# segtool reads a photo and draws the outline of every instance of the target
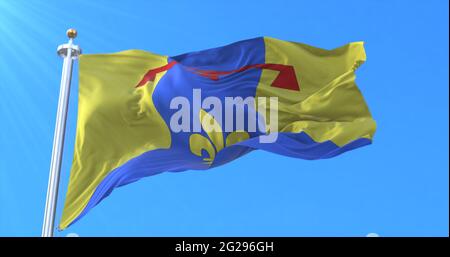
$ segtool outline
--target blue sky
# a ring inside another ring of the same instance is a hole
[[[0,236],[39,236],[42,224],[62,61],[55,53],[57,45],[66,42],[65,30],[70,27],[78,28],[79,36],[76,40],[85,53],[104,53],[132,49],[142,49],[161,54],[172,55],[219,46],[256,36],[269,36],[331,49],[353,41],[365,41],[368,60],[357,72],[357,82],[378,124],[378,130],[373,144],[329,160],[308,161],[280,156],[260,151],[249,154],[229,164],[210,170],[157,175],[115,190],[113,194],[72,227],[55,235],[64,237],[69,233],[77,233],[82,236],[364,236],[372,232],[385,236],[448,236],[449,226],[448,91],[449,87],[448,58],[448,0],[412,1],[229,1],[26,1],[0,0]],[[77,98],[77,69],[75,69],[72,90],[58,210],[59,218],[67,184],[72,156],[76,122]]]

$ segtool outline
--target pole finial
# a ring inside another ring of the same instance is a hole
[[[57,51],[58,55],[64,58],[68,55],[69,49],[70,49],[71,54],[71,58],[75,58],[75,59],[81,54],[81,50],[79,46],[73,43],[73,39],[77,37],[77,33],[76,29],[70,28],[66,31],[67,38],[68,37],[69,38],[69,42],[65,44],[58,46]]]
[[[77,33],[76,29],[71,28],[67,30],[66,33],[69,38],[72,39],[76,38],[77,34]]]

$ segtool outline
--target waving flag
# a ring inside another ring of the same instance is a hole
[[[264,37],[242,41],[222,47],[170,57],[137,50],[132,50],[111,54],[80,55],[79,80],[79,102],[75,150],[66,200],[59,229],[63,229],[77,221],[109,194],[115,188],[161,172],[177,172],[191,169],[202,170],[222,165],[254,150],[260,149],[278,154],[305,159],[319,159],[333,157],[342,153],[371,143],[375,130],[375,123],[362,96],[355,83],[355,71],[366,59],[363,42],[355,42],[333,50],[325,50],[301,44]],[[237,109],[217,105],[231,100],[246,104],[243,115],[239,116]],[[241,119],[252,121],[259,126],[257,130],[252,129],[251,121],[240,127],[238,123],[227,126],[226,119],[236,120]],[[273,128],[272,120],[278,125]],[[269,134],[274,136],[268,141]]]

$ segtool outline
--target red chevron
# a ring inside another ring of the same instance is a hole
[[[188,68],[193,72],[201,76],[206,77],[212,80],[219,80],[221,76],[242,72],[252,68],[267,69],[277,71],[279,72],[278,76],[277,76],[270,86],[274,87],[297,91],[301,90],[300,89],[293,66],[289,65],[277,64],[272,64],[259,64],[247,65],[235,70],[227,71],[203,70],[192,68]],[[148,81],[154,81],[156,74],[166,71],[173,67],[178,62],[173,61],[163,66],[149,70],[143,77],[136,87],[144,86]]]

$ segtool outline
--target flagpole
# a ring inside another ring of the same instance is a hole
[[[64,58],[61,79],[60,90],[54,135],[54,136],[51,162],[47,192],[45,210],[42,231],[42,237],[52,237],[54,232],[54,225],[57,202],[61,165],[63,152],[64,140],[68,107],[73,62],[81,53],[79,46],[73,44],[73,40],[77,35],[77,31],[74,29],[69,29],[66,33],[69,39],[68,43],[60,45],[57,49],[57,52],[60,57]]]

